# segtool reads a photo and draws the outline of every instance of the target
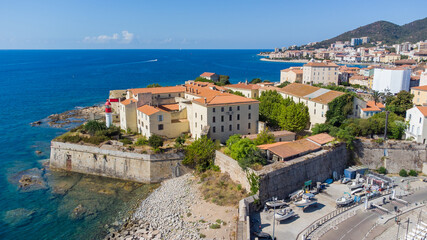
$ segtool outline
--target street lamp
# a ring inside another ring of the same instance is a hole
[[[275,204],[277,200],[277,197],[273,197],[272,199],[274,203],[273,204],[274,208],[273,223],[273,235],[272,233],[273,237],[272,235],[273,240],[275,239],[275,208],[276,204]]]

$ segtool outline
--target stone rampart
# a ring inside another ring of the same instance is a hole
[[[389,173],[398,173],[401,169],[422,171],[423,163],[427,161],[426,145],[410,141],[406,141],[388,140],[382,143],[378,143],[369,139],[359,139],[355,141],[355,157],[357,161],[371,169],[376,169],[383,166],[387,169]]]
[[[76,172],[134,181],[148,183],[158,182],[171,177],[180,176],[188,170],[184,167],[180,165],[184,155],[180,153],[144,154],[109,149],[105,149],[98,147],[79,144],[57,142],[52,140],[51,145],[50,167],[53,169],[59,169]]]

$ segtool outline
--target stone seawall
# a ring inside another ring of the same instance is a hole
[[[427,161],[426,145],[409,141],[404,141],[388,140],[383,143],[377,143],[371,140],[363,139],[355,141],[355,156],[357,161],[371,169],[376,169],[383,166],[391,173],[398,173],[401,169],[422,171],[423,163]]]
[[[51,146],[50,167],[53,169],[59,169],[76,172],[134,181],[148,183],[155,183],[171,177],[180,176],[188,170],[180,164],[184,156],[182,153],[148,154],[144,154],[107,149],[100,147],[69,143],[65,143],[52,141]]]
[[[249,183],[247,179],[246,172],[242,170],[237,161],[219,151],[216,151],[215,165],[219,166],[222,173],[228,173],[233,181],[239,184],[249,192],[250,191],[250,187]],[[247,170],[253,172],[252,168]]]
[[[332,177],[334,171],[336,171],[338,175],[342,175],[344,170],[347,166],[349,155],[345,144],[340,144],[330,149],[324,149],[289,161],[272,163],[256,173],[260,175],[260,180],[259,199],[263,202],[272,197],[287,198],[289,194],[303,187],[305,182],[311,179],[314,185],[317,182],[322,182]]]

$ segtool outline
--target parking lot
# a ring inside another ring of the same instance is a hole
[[[337,182],[334,182],[316,196],[318,203],[314,205],[310,206],[303,210],[302,208],[296,207],[292,202],[288,205],[294,210],[297,215],[285,220],[278,222],[276,220],[275,231],[275,237],[278,239],[295,239],[299,233],[316,220],[333,211],[336,209],[336,205],[335,200],[344,194],[344,192],[349,192],[348,188],[345,184],[341,184]],[[252,213],[251,218],[252,230],[258,229],[271,235],[273,235],[273,209],[269,209],[271,210]]]

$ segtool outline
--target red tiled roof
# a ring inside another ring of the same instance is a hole
[[[330,142],[334,140],[334,137],[333,137],[326,133],[319,133],[321,134],[314,135],[307,138],[308,139],[318,144],[323,145]]]
[[[338,67],[338,65],[334,63],[330,62],[310,62],[304,65],[305,66],[320,67]]]
[[[151,115],[163,110],[160,109],[149,105],[144,105],[136,109],[139,111],[147,115]]]
[[[179,104],[166,104],[162,105],[159,105],[158,108],[165,111],[179,111]]]
[[[199,76],[204,77],[210,77],[216,74],[214,73],[209,72],[205,72]]]
[[[427,117],[427,106],[416,106],[421,113],[426,117]]]
[[[127,105],[133,102],[137,102],[137,100],[132,98],[128,99],[126,99],[120,102],[121,104],[126,105]]]
[[[427,85],[422,85],[424,86],[412,87],[411,90],[416,90],[427,91]]]
[[[129,90],[132,94],[136,95],[140,93],[150,93],[154,94],[171,93],[183,92],[185,91],[185,87],[181,86],[172,86],[168,87],[164,87],[146,88],[141,88],[129,89]]]
[[[262,86],[260,86],[256,84],[252,84],[238,83],[239,84],[234,84],[226,85],[225,88],[233,88],[244,89],[251,90],[258,89]]]
[[[271,144],[267,144],[258,146],[258,148],[268,150],[281,157],[286,159],[287,158],[299,155],[305,153],[309,153],[318,150],[322,149],[321,148],[318,144],[312,142],[306,139],[296,141],[292,142],[280,142]]]

